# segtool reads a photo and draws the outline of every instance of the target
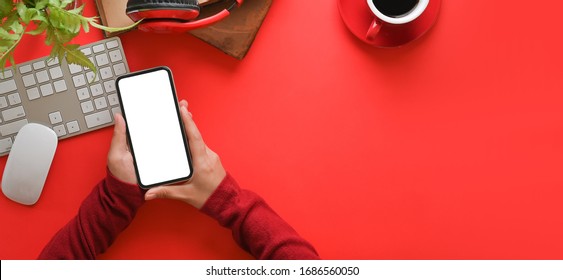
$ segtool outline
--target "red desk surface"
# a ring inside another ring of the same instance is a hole
[[[520,5],[508,0],[444,1],[436,26],[422,38],[399,49],[378,49],[366,45],[351,35],[340,18],[336,0],[309,1],[275,1],[247,57],[241,62],[188,35],[155,35],[134,31],[121,36],[130,67],[133,71],[167,64],[174,73],[179,97],[189,101],[190,108],[207,144],[220,155],[225,166],[241,185],[262,195],[270,205],[313,245],[325,259],[563,259],[563,70],[560,12],[563,4],[553,1],[539,5]],[[34,207],[18,205],[0,194],[0,259],[34,259],[53,234],[75,214],[82,200],[103,176],[112,129],[108,128],[60,142],[42,197]],[[141,208],[136,219],[101,258],[110,259],[241,259],[252,258],[235,244],[228,231],[190,206],[174,201],[151,201]],[[41,39],[27,37],[16,52],[18,62],[49,54]],[[76,42],[87,43],[103,38],[100,31],[80,35]],[[94,15],[93,1],[88,1],[87,13]]]

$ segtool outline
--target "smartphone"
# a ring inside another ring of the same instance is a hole
[[[124,75],[117,78],[116,85],[122,113],[126,123],[130,150],[133,157],[138,182],[141,188],[149,188],[161,185],[166,185],[188,180],[193,174],[192,162],[186,134],[181,120],[172,73],[168,67],[158,67]]]

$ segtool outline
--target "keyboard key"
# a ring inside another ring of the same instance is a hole
[[[83,74],[79,74],[81,75],[73,76],[73,82],[75,87],[78,87],[86,85],[86,80]]]
[[[92,64],[96,65],[94,64],[96,63],[94,58],[92,57],[87,58],[92,62]],[[86,67],[83,67],[84,70],[88,70],[90,68]]]
[[[19,67],[20,74],[25,74],[32,71],[32,69],[31,65],[27,64],[29,65],[23,65]]]
[[[28,74],[30,75],[23,76],[22,79],[25,87],[29,87],[36,84],[36,82],[33,74]]]
[[[104,82],[104,87],[106,92],[108,93],[112,92],[116,90],[115,87],[115,82],[114,80],[110,80],[106,82]]]
[[[118,44],[117,40],[114,40],[110,41],[106,43],[107,49],[112,49],[118,47]]]
[[[3,136],[5,136],[17,133],[24,125],[28,123],[27,119],[24,119],[6,124],[0,126],[0,134]]]
[[[94,85],[90,87],[91,93],[92,91],[92,96],[98,96],[102,94],[103,94],[103,90],[101,84],[94,84]]]
[[[104,44],[101,44],[93,46],[93,50],[95,54],[96,53],[103,52],[105,49]]]
[[[78,121],[73,121],[66,123],[66,126],[69,134],[70,134],[81,131],[80,130],[80,129]]]
[[[40,89],[42,96],[48,96],[53,94],[54,93],[51,84],[40,85]]]
[[[115,115],[117,113],[122,114],[121,109],[120,107],[113,107],[111,110],[113,115]]]
[[[47,59],[47,66],[51,66],[59,64],[59,61],[57,57],[54,58],[50,59],[52,58]]]
[[[41,97],[40,96],[39,89],[37,87],[33,87],[33,88],[27,90],[27,94],[29,101],[34,100]]]
[[[27,120],[25,119],[17,121],[10,123],[8,123],[4,125],[0,125],[0,135],[5,136],[7,136],[18,132],[23,126],[27,124]]]
[[[39,70],[45,68],[46,64],[45,65],[45,61],[38,61],[34,63],[33,64],[33,69],[35,70]]]
[[[104,110],[90,115],[85,116],[86,123],[88,128],[90,128],[101,125],[111,123],[112,119],[110,114],[108,110]]]
[[[0,140],[0,153],[4,153],[10,151],[11,148],[13,143],[11,137],[7,137],[9,138],[1,139]]]
[[[83,113],[89,113],[93,111],[94,111],[94,107],[92,102],[93,101],[89,100],[85,102],[82,102],[81,104],[81,108]]]
[[[21,103],[21,99],[19,93],[16,93],[8,95],[8,100],[10,105],[16,105]]]
[[[120,63],[113,66],[113,67],[115,75],[118,76],[126,73],[126,69],[124,63]]]
[[[110,106],[114,106],[119,104],[119,100],[117,94],[111,94],[107,96],[107,97],[109,101]]]
[[[49,69],[49,73],[50,73],[52,79],[57,79],[63,77],[63,75],[62,70],[60,66],[59,66]]]
[[[0,79],[7,79],[13,77],[13,73],[12,70],[8,69],[5,69],[3,73],[2,72],[1,70],[0,73]]]
[[[113,75],[111,68],[112,67],[107,67],[100,69],[99,72],[100,75],[103,80],[107,79],[112,77]]]
[[[98,66],[104,66],[108,64],[109,64],[109,59],[107,55],[108,54],[103,53],[101,54],[96,56],[96,61]]]
[[[122,61],[123,58],[120,50],[116,50],[109,52],[109,55],[112,63],[113,62]]]
[[[55,126],[54,125],[53,129],[59,138],[60,137],[65,136],[67,133],[64,125],[62,123],[61,125]]]
[[[20,118],[25,116],[25,112],[23,107],[21,106],[16,107],[12,108],[2,111],[2,116],[5,122],[6,121],[10,121],[15,119]]]
[[[107,102],[104,96],[101,97],[94,100],[95,106],[97,110],[103,109],[107,107]]]
[[[2,125],[0,125],[0,135],[5,136],[7,136],[13,134],[18,133],[23,126],[27,124],[27,120],[26,119],[22,119],[24,120],[21,120],[9,123]]]
[[[57,111],[49,114],[49,119],[51,123],[52,124],[56,124],[62,122],[62,117],[60,111]]]
[[[78,65],[74,64],[70,64],[69,67],[69,69],[71,74],[75,74],[82,71],[82,67]]]
[[[82,101],[83,100],[88,99],[90,96],[87,88],[80,88],[82,89],[78,89],[77,92],[78,99]]]
[[[55,93],[59,93],[67,90],[67,86],[65,80],[61,80],[54,82]]]
[[[49,77],[46,69],[42,71],[36,73],[37,82],[39,83],[43,83],[49,80]]]
[[[81,49],[81,51],[84,55],[88,56],[92,54],[92,52],[90,48],[91,47],[85,47]]]
[[[93,73],[95,72],[90,71],[86,73],[86,78],[88,82],[88,83],[97,82],[100,80],[99,75],[100,75],[99,72],[96,76],[96,74]]]
[[[1,96],[0,99],[0,109],[4,108],[8,106],[7,99],[5,97]]]
[[[13,79],[5,81],[1,82],[0,83],[0,94],[4,94],[9,92],[17,90],[17,86],[14,80]]]

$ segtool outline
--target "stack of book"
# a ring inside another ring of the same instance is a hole
[[[216,47],[227,54],[232,56],[238,59],[242,59],[247,54],[262,23],[271,5],[272,0],[245,0],[241,7],[233,9],[231,14],[225,19],[210,26],[190,31],[189,33],[198,38]],[[100,16],[102,24],[112,27],[122,27],[130,25],[133,23],[125,13],[127,0],[95,0]],[[204,15],[206,9],[212,10],[214,5],[220,4],[221,0],[199,0],[199,4]],[[106,33],[106,37],[115,36],[116,33]]]

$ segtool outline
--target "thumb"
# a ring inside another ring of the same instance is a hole
[[[161,187],[156,187],[152,188],[145,193],[145,200],[151,200],[160,198],[160,199],[164,198],[169,199],[178,199],[180,194],[179,195],[177,186],[159,186]]]
[[[111,141],[111,145],[110,150],[112,150],[116,149],[119,151],[127,151],[126,128],[125,122],[121,114],[117,113],[113,116],[115,121],[114,128],[113,137]]]

